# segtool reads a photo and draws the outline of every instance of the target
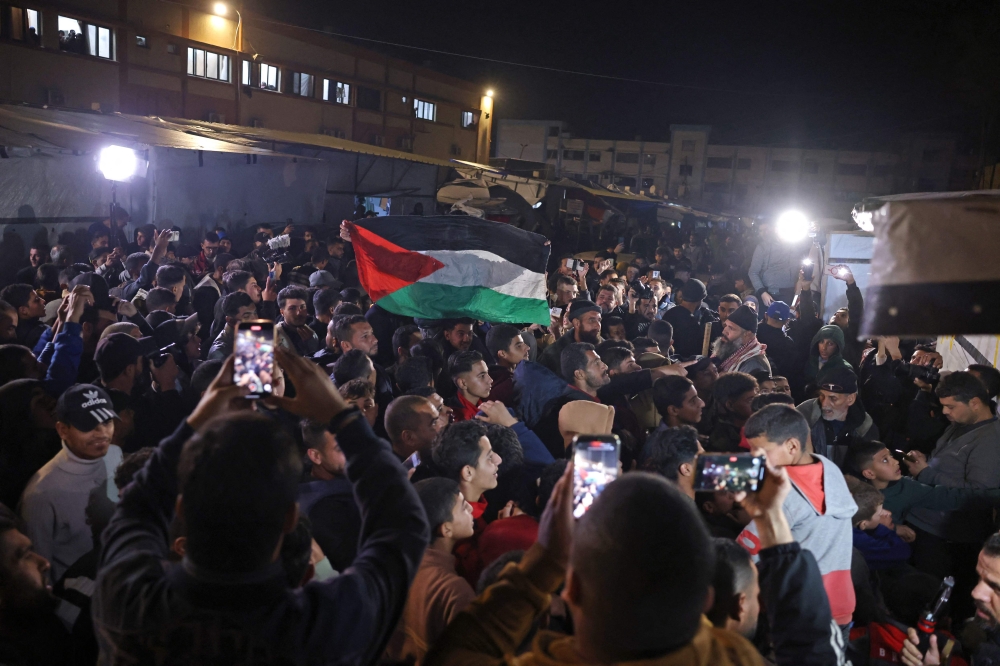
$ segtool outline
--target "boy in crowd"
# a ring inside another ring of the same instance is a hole
[[[431,540],[412,583],[404,611],[386,650],[386,657],[395,662],[412,661],[419,664],[429,649],[455,617],[472,603],[476,595],[469,583],[456,573],[456,560],[452,552],[457,542],[470,537],[474,534],[472,508],[463,495],[457,481],[438,477],[417,482],[414,487],[427,514],[431,530]]]
[[[847,477],[848,486],[858,509],[852,519],[854,547],[861,553],[870,569],[875,571],[893,568],[905,564],[911,554],[910,547],[886,523],[891,524],[891,515],[883,509],[883,495],[872,486],[852,477]]]

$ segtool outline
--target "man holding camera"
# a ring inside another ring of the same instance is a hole
[[[646,336],[650,323],[656,319],[657,311],[657,300],[650,287],[636,280],[630,287],[628,294],[628,313],[624,316],[627,338],[631,340],[637,337]]]
[[[911,476],[922,483],[958,488],[1000,488],[1000,430],[997,419],[991,412],[989,396],[983,383],[969,372],[956,372],[942,377],[935,390],[945,415],[951,423],[939,440],[930,458],[918,450],[911,450],[904,460]],[[974,582],[973,574],[980,545],[992,531],[992,513],[988,511],[937,511],[926,509],[913,509],[907,520],[917,533],[912,562],[917,568],[936,576],[956,575],[956,588],[954,598],[956,612],[969,609],[969,592]]]

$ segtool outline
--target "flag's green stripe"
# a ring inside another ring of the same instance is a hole
[[[499,293],[485,287],[462,287],[440,284],[417,282],[380,299],[377,304],[393,314],[430,319],[439,319],[467,317],[493,322],[512,323],[530,323],[547,324],[550,318],[547,302],[539,299],[520,298]]]

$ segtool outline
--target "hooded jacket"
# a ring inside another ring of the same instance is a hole
[[[816,510],[807,495],[814,495],[817,489],[805,489],[793,480],[792,485],[793,491],[789,493],[782,507],[790,526],[793,537],[804,550],[811,551],[818,564],[830,604],[831,614],[839,626],[850,622],[855,608],[856,600],[851,575],[853,534],[852,519],[858,508],[848,489],[842,473],[832,461],[820,455],[813,454],[813,459],[823,466],[822,481],[823,511]],[[751,522],[736,540],[756,558],[761,548],[755,523]]]
[[[860,402],[856,400],[849,408],[843,429],[834,438],[832,431],[827,426],[828,422],[823,419],[818,399],[810,399],[798,405],[797,409],[806,419],[809,425],[814,452],[833,460],[841,468],[848,450],[853,443],[879,440],[879,432],[870,415],[866,413]]]
[[[809,357],[805,369],[805,376],[807,383],[815,382],[820,369],[840,365],[853,371],[855,369],[843,358],[843,351],[845,347],[845,339],[843,331],[838,325],[825,325],[814,335],[810,343]],[[821,340],[831,340],[838,345],[838,349],[821,367],[818,344]]]

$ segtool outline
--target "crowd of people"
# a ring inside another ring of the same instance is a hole
[[[551,319],[546,325],[401,317],[371,303],[358,277],[349,227],[257,226],[248,237],[220,227],[197,235],[167,224],[135,228],[120,208],[113,219],[24,248],[8,233],[0,247],[0,556],[0,664],[282,663],[491,664],[650,662],[657,664],[985,664],[1000,652],[1000,541],[993,512],[1000,503],[1000,372],[986,364],[946,374],[932,340],[858,339],[864,299],[847,266],[829,272],[846,283],[848,306],[821,320],[817,280],[801,271],[801,249],[781,243],[764,224],[756,233],[714,227],[681,236],[676,227],[644,226],[585,261],[556,251],[547,278]],[[621,473],[579,512],[573,506],[573,442],[576,435],[618,436]],[[697,491],[698,457],[712,454],[759,455],[767,471],[757,492]],[[950,604],[929,630],[926,618],[947,575],[956,581]],[[248,362],[239,359],[239,324],[264,325],[265,339],[248,337]]]

